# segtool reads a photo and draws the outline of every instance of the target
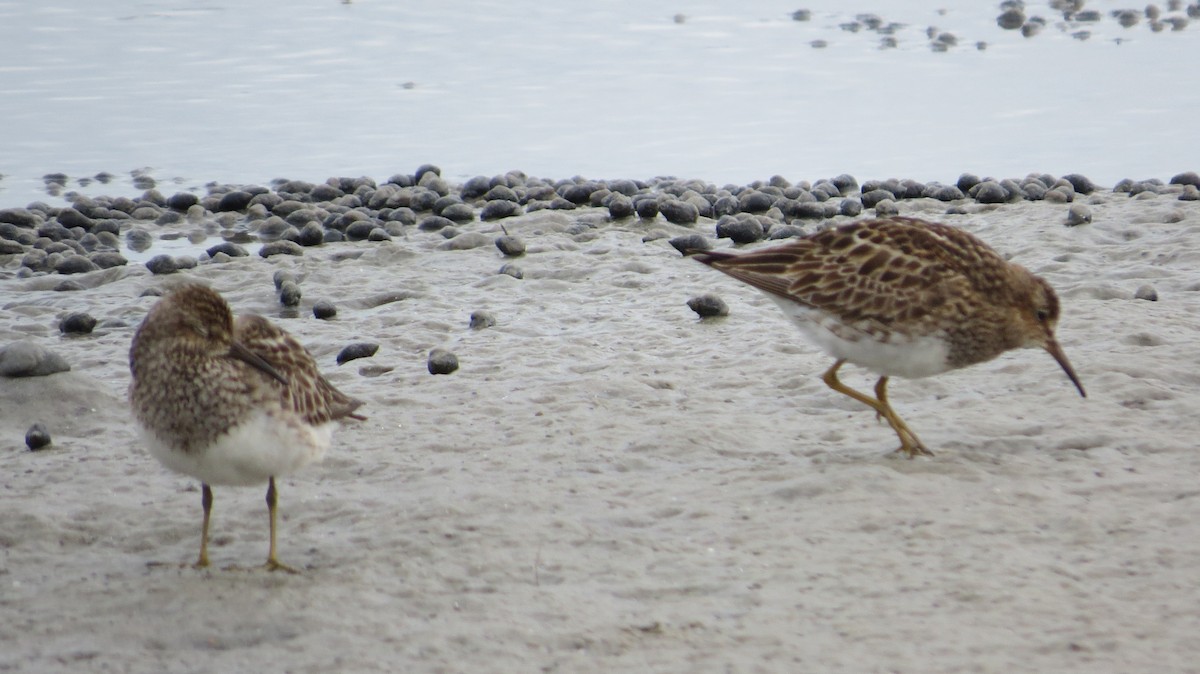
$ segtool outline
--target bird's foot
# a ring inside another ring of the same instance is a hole
[[[295,575],[300,574],[300,571],[279,561],[274,558],[269,558],[263,567],[269,572],[280,571]]]
[[[904,453],[910,460],[917,456],[927,456],[931,457],[935,454],[919,443],[904,443],[893,452],[898,453]]]

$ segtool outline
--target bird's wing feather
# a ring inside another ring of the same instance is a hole
[[[346,417],[363,418],[353,412],[364,403],[348,396],[338,390],[321,375],[310,353],[288,333],[261,316],[246,314],[236,318],[234,325],[234,341],[247,351],[259,357],[277,371],[288,383],[278,385],[283,401],[310,423],[322,423]]]

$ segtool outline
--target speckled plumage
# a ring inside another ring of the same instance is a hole
[[[837,360],[823,377],[830,387],[872,407],[900,435],[902,451],[910,456],[930,453],[893,411],[885,396],[888,376],[923,377],[989,360],[1009,350],[1024,347],[1042,347],[1055,358],[1082,394],[1086,394],[1053,335],[1061,311],[1056,294],[1045,280],[1004,259],[979,239],[956,227],[904,217],[858,221],[741,255],[715,251],[694,253],[693,258],[765,292],[808,337]],[[873,398],[842,385],[835,373],[844,362],[856,363],[881,375]]]
[[[275,479],[322,457],[330,442],[334,422],[347,417],[360,418],[353,412],[363,403],[340,392],[322,376],[310,354],[291,336],[261,316],[245,315],[234,319],[227,303],[213,289],[192,283],[173,290],[154,305],[134,335],[130,352],[131,383],[129,397],[133,413],[150,452],[170,469],[196,477],[203,483],[205,517],[199,566],[207,565],[207,536],[212,484],[249,485],[268,482],[268,503],[271,519],[271,544],[268,567],[285,568],[275,560]]]

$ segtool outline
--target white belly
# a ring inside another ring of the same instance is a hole
[[[811,341],[836,359],[842,359],[881,375],[917,378],[938,374],[951,369],[947,362],[949,351],[945,342],[937,337],[925,336],[911,338],[897,334],[890,335],[886,340],[864,332],[856,332],[841,326],[825,313],[767,293],[783,312]]]
[[[143,438],[152,455],[171,470],[191,476],[211,485],[252,485],[265,483],[269,477],[287,475],[307,464],[322,459],[331,442],[333,423],[312,426],[293,418],[285,422],[264,413],[258,413],[217,438],[212,444],[185,452],[165,442],[152,432],[141,428]]]

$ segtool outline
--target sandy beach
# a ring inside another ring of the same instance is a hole
[[[891,401],[937,456],[910,460],[891,454],[896,436],[866,408],[825,388],[819,376],[830,364],[761,293],[680,256],[667,239],[695,231],[722,248],[707,217],[690,227],[634,217],[609,221],[605,209],[547,210],[461,226],[484,244],[456,251],[441,233],[409,227],[389,241],[348,241],[304,248],[303,255],[249,256],[154,276],[140,262],[74,275],[19,276],[20,256],[0,256],[0,347],[24,339],[64,356],[72,370],[44,377],[0,378],[0,672],[360,672],[1200,672],[1200,431],[1197,346],[1200,306],[1200,206],[1172,187],[1133,196],[1106,190],[1079,196],[1093,222],[1066,227],[1068,204],[1037,201],[990,205],[911,199],[898,202],[900,213],[961,226],[1052,283],[1063,302],[1058,337],[1090,395],[1083,400],[1047,354],[1029,349],[927,380],[894,380]],[[342,427],[326,460],[280,482],[280,556],[301,575],[261,572],[268,541],[264,488],[215,488],[211,570],[193,570],[201,519],[199,484],[163,468],[139,446],[125,399],[131,334],[156,298],[142,293],[186,280],[212,284],[236,310],[266,315],[305,343],[335,386],[366,402],[367,421]],[[731,307],[728,317],[700,320],[686,300],[714,292]],[[295,309],[281,306],[272,275],[292,271],[304,296]],[[451,375],[431,376],[426,359],[434,347],[453,351],[462,366]],[[71,312],[87,312],[100,322],[90,335],[62,335],[58,323]],[[524,256],[507,259],[492,245],[502,228],[528,246]],[[375,356],[337,364],[339,350],[360,340],[380,344]],[[52,446],[29,452],[24,432],[38,420],[49,428]],[[337,318],[318,321],[310,309],[320,299],[336,304]],[[493,327],[471,329],[469,315],[482,309],[496,318]],[[869,388],[872,375],[847,367],[846,383]],[[67,277],[84,287],[70,293],[53,289]],[[1156,302],[1134,297],[1143,286],[1153,287]],[[498,272],[505,263],[519,266],[524,278]],[[189,231],[185,222],[154,231]]]

